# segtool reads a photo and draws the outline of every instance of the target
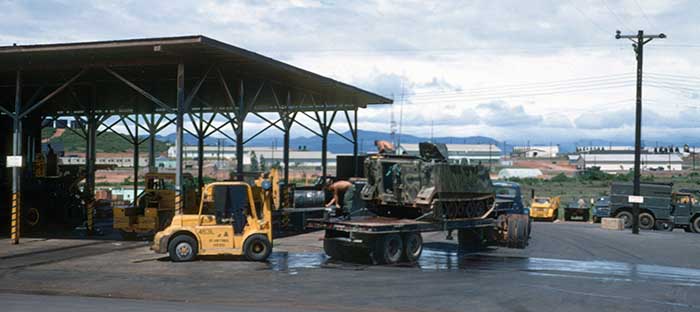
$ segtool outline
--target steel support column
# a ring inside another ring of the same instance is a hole
[[[243,150],[244,146],[243,129],[244,122],[246,115],[246,107],[244,99],[244,85],[242,80],[240,84],[239,95],[238,108],[236,116],[236,148],[236,152],[237,168],[236,166],[237,179],[242,181],[243,179],[244,162],[243,157],[244,152]]]
[[[13,167],[12,170],[12,192],[11,225],[11,244],[18,244],[20,239],[20,204],[21,200],[20,193],[20,173],[21,168]],[[16,74],[15,106],[13,124],[13,156],[21,156],[21,115],[20,117],[22,100],[21,97],[21,80],[22,82],[21,71],[18,70]]]
[[[204,144],[205,134],[203,131],[203,107],[200,103],[199,127],[197,132],[198,136],[197,156],[198,162],[198,189],[201,190],[204,186],[203,180],[204,152]]]
[[[157,127],[155,124],[155,118],[154,114],[151,114],[151,123],[152,127],[150,127],[149,132],[149,149],[148,158],[149,168],[149,172],[157,172],[156,163],[155,150],[155,146]]]
[[[183,164],[183,121],[185,96],[184,92],[184,63],[179,63],[177,69],[177,98],[176,121],[176,189],[175,208],[178,214],[182,214],[182,186]]]
[[[96,151],[96,140],[98,123],[94,112],[94,108],[96,104],[96,91],[94,86],[91,91],[91,97],[87,113],[86,160],[86,183],[85,187],[86,193],[90,194],[90,198],[94,198],[95,186],[95,173]],[[90,201],[86,207],[86,225],[88,233],[92,233],[94,230],[94,211],[93,213],[94,206],[94,202]]]
[[[139,116],[137,113],[135,116],[134,127],[133,154],[133,176],[134,174],[133,181],[133,190],[134,206],[136,206],[136,202],[138,194],[138,184],[139,162],[139,124],[138,126],[139,120]]]
[[[327,111],[324,103],[323,120],[323,124],[324,126],[322,130],[322,144],[321,148],[322,156],[321,154],[322,176],[325,178],[327,175],[327,146],[329,127],[330,127],[327,123]]]
[[[360,167],[358,155],[358,132],[357,128],[358,120],[358,109],[359,108],[355,107],[354,112],[354,126],[352,127],[353,145],[353,151],[354,173],[354,177],[358,177],[360,173]],[[336,166],[338,165],[337,163]]]
[[[285,124],[283,143],[283,156],[284,176],[284,181],[285,185],[289,184],[289,159],[290,139],[291,123],[289,128]]]

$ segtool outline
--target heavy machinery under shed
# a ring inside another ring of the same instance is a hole
[[[149,166],[155,163],[154,143],[156,135],[167,127],[174,127],[176,135],[176,191],[180,193],[183,173],[183,132],[198,137],[200,156],[205,138],[212,135],[224,137],[235,142],[238,178],[243,174],[243,153],[245,144],[266,130],[273,128],[283,132],[284,181],[288,181],[289,143],[291,127],[298,126],[318,136],[322,143],[322,169],[325,176],[328,133],[336,133],[353,145],[357,171],[358,140],[357,135],[357,110],[372,104],[391,104],[392,100],[349,85],[204,36],[177,37],[0,47],[0,154],[20,157],[0,158],[3,169],[0,173],[0,232],[5,232],[8,224],[13,243],[18,243],[23,199],[39,195],[23,192],[37,189],[27,186],[37,181],[33,169],[34,157],[41,149],[41,130],[47,121],[70,118],[78,126],[71,130],[85,139],[86,156],[84,193],[94,195],[95,179],[95,143],[101,134],[111,130],[133,144],[134,156],[138,157],[140,146],[149,151]],[[246,131],[243,126],[247,118],[255,118],[268,124],[262,130]],[[348,125],[350,136],[345,136],[332,127],[339,122]],[[85,219],[89,231],[93,229],[90,210],[78,215]],[[123,125],[129,133],[117,133],[115,125]],[[200,183],[203,157],[198,157]],[[312,123],[306,124],[299,120],[302,115]],[[133,171],[138,174],[138,160]],[[185,122],[194,126],[186,129]]]

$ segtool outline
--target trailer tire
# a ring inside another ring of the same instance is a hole
[[[509,215],[508,222],[508,247],[522,249],[526,247],[528,240],[528,221],[519,215]]]
[[[624,228],[631,228],[632,226],[632,222],[633,216],[631,212],[629,211],[624,210],[619,212],[614,216],[617,218],[619,218],[623,220]]]
[[[198,245],[196,240],[192,237],[188,235],[178,235],[171,240],[168,245],[169,256],[173,262],[180,262],[191,261],[195,259],[197,255],[198,249]]]
[[[645,230],[653,230],[655,225],[655,220],[654,216],[650,213],[646,212],[643,212],[639,214],[639,228]]]
[[[394,264],[400,262],[403,255],[403,242],[401,238],[398,234],[386,234],[378,237],[375,241],[373,253],[374,259],[378,264]]]
[[[253,261],[266,261],[270,254],[272,250],[272,246],[270,242],[266,236],[261,234],[254,234],[247,238],[244,244],[244,255],[248,260]]]
[[[405,235],[404,240],[404,257],[407,262],[412,263],[417,262],[421,255],[423,246],[422,247],[423,242],[421,234],[417,232],[410,232]]]

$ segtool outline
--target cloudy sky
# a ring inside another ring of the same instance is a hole
[[[669,38],[653,41],[645,46],[644,135],[646,140],[667,141],[678,136],[700,142],[700,30],[700,2],[664,0],[420,1],[315,1],[309,0],[277,1],[50,1],[0,1],[0,45],[23,44],[201,34],[270,56],[292,64],[393,98],[397,104],[365,110],[360,116],[360,129],[389,132],[392,113],[404,133],[427,136],[456,136],[482,135],[519,143],[541,143],[596,139],[632,142],[633,134],[635,61],[630,41],[613,39],[616,28],[628,34],[643,28],[647,33],[665,33]],[[252,122],[251,129],[261,126]]]

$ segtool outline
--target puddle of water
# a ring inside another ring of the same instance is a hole
[[[446,250],[426,248],[417,264],[405,267],[418,269],[424,271],[461,271],[466,270],[475,271],[516,271],[527,272],[532,275],[545,276],[591,278],[601,280],[612,281],[652,280],[687,286],[700,286],[700,270],[687,268],[608,261],[588,261],[540,258],[490,256],[482,254],[464,253],[453,250]],[[270,270],[286,272],[293,275],[298,274],[300,269],[310,269],[331,267],[352,269],[362,266],[357,264],[341,262],[330,259],[323,253],[297,253],[275,252],[269,258]]]

